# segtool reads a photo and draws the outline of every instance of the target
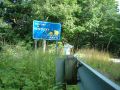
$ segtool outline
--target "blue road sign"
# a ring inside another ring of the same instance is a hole
[[[52,40],[60,40],[61,30],[61,24],[59,23],[55,23],[40,21],[34,20],[33,23],[33,39],[39,39]]]

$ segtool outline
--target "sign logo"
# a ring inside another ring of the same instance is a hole
[[[55,23],[40,21],[34,20],[33,23],[33,39],[39,39],[52,40],[60,40],[61,30],[61,24],[59,23]]]

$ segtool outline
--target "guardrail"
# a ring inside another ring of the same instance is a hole
[[[103,75],[80,60],[79,60],[76,58],[72,56],[67,56],[64,58],[58,59],[57,61],[56,68],[57,66],[56,73],[56,82],[62,85],[63,85],[63,90],[66,90],[66,85],[74,85],[78,84],[79,87],[80,85],[80,90],[120,90],[120,86],[115,83]]]
[[[80,86],[80,90],[120,90],[120,86],[119,86],[109,79],[97,71],[92,68],[88,65],[81,61],[80,62],[80,66],[78,70],[78,76],[80,80],[79,84]]]

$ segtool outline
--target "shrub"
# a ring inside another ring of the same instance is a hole
[[[55,55],[54,53],[48,54],[50,53],[42,53],[40,49],[35,51],[26,51],[25,49],[21,50],[21,48],[17,46],[16,47],[12,49],[10,48],[4,49],[3,54],[2,52],[2,57],[0,57],[0,88],[6,90],[19,90],[17,89],[24,90],[53,90],[55,83]],[[21,58],[18,58],[19,57]]]

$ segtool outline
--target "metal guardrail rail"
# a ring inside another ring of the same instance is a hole
[[[88,65],[81,61],[80,62],[80,67],[78,69],[78,77],[80,80],[80,82],[78,83],[80,86],[80,90],[120,90],[120,86],[116,84],[112,81],[100,73],[96,71],[96,70],[92,68]]]
[[[74,85],[78,84],[78,85],[80,88],[80,90],[120,90],[120,86],[115,83],[100,73],[94,69],[92,68],[81,60],[78,59],[72,56],[66,56],[65,58],[61,58],[57,59],[56,68],[56,84],[62,85],[63,86],[63,90],[66,90],[66,85]],[[77,64],[76,62],[77,60]]]

